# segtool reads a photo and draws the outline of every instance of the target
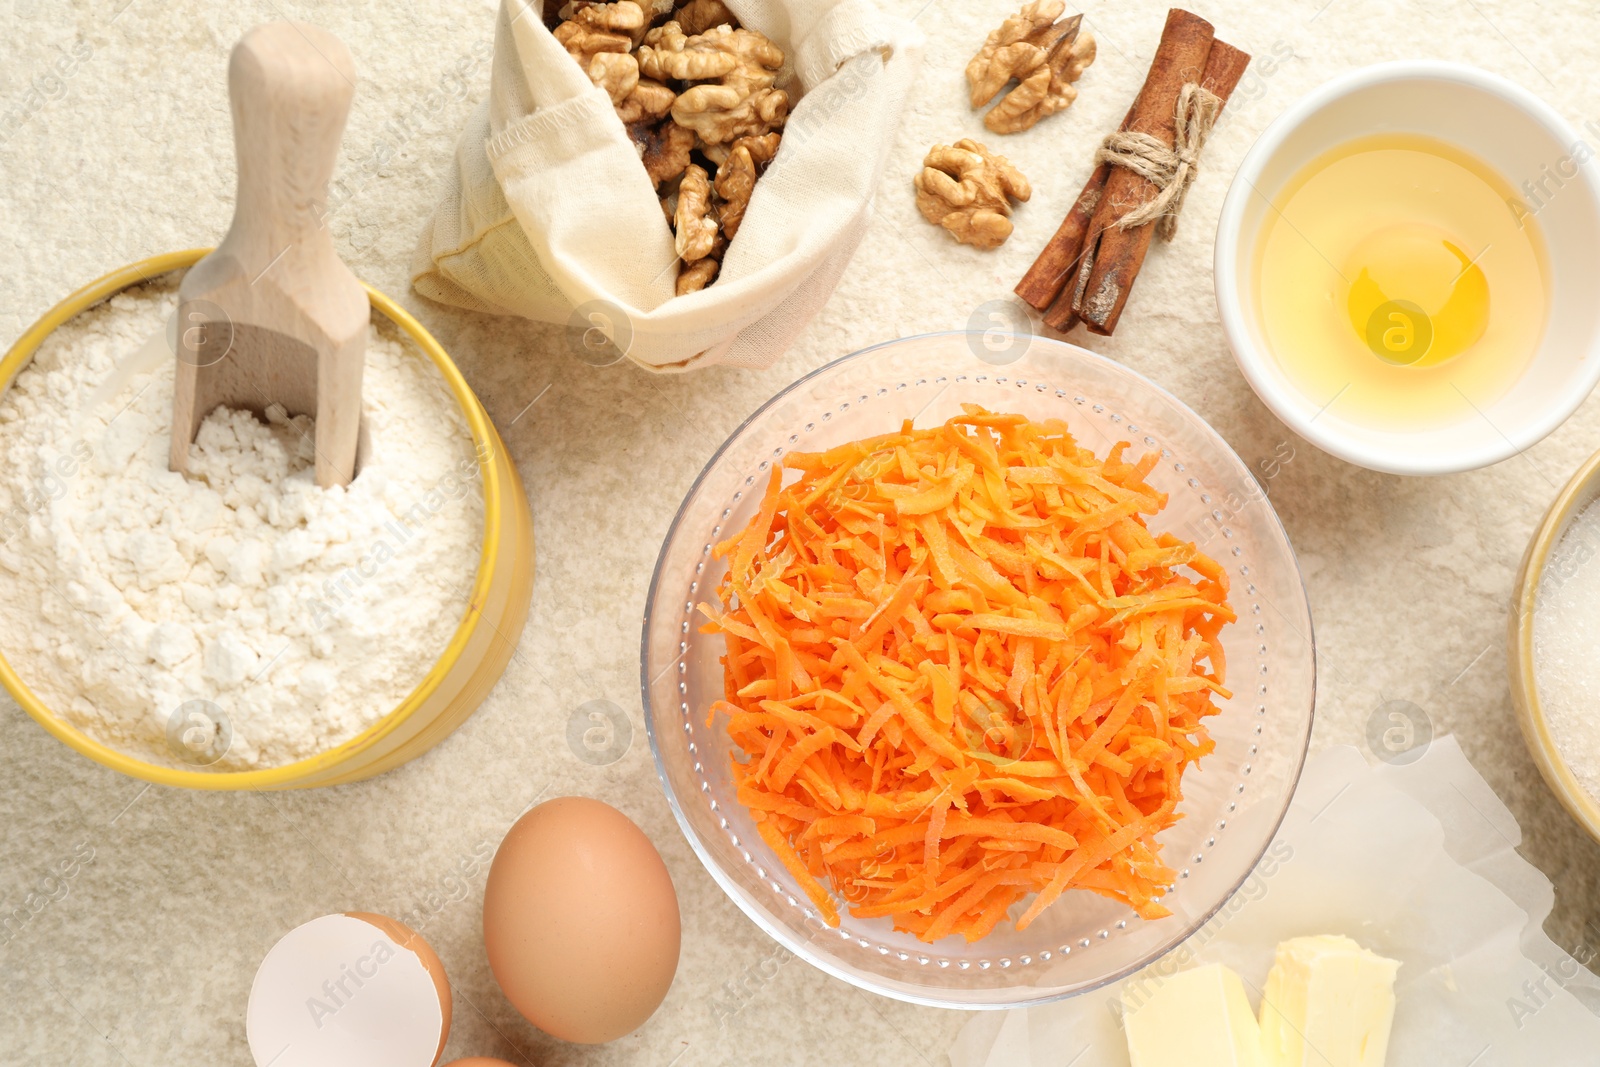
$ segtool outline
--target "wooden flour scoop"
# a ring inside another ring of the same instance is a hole
[[[354,89],[354,67],[348,51],[338,39],[314,26],[280,21],[251,29],[233,50],[228,72],[238,171],[236,207],[232,225],[220,246],[189,270],[181,285],[170,467],[186,472],[189,448],[205,416],[221,405],[262,415],[276,403],[290,415],[307,414],[315,417],[315,479],[323,487],[348,485],[354,473],[361,417],[361,387],[371,306],[363,286],[337,256],[323,218],[326,195]]]

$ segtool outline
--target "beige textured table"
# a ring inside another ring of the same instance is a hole
[[[408,263],[463,118],[486,89],[493,10],[485,0],[399,3],[370,0],[0,0],[0,233],[0,334],[10,340],[70,289],[139,256],[216,241],[230,217],[234,173],[224,76],[227,50],[249,25],[281,16],[314,20],[349,42],[361,79],[338,176],[335,239],[358,275],[409,305],[450,350],[505,435],[531,492],[540,549],[533,615],[516,661],[475,718],[429,756],[367,784],[291,794],[197,794],[146,786],[95,766],[57,743],[6,699],[0,710],[0,920],[64,860],[92,855],[0,943],[0,1064],[248,1064],[242,1014],[253,971],[269,944],[293,925],[329,911],[363,909],[410,917],[442,955],[458,1003],[448,1055],[493,1054],[520,1064],[940,1064],[963,1015],[906,1006],[857,991],[785,955],[725,900],[684,843],[662,798],[644,735],[637,686],[638,626],[656,550],[679,500],[710,453],[750,410],[793,378],[839,355],[897,335],[964,327],[974,307],[1007,293],[1079,188],[1094,142],[1118,120],[1141,81],[1165,11],[1161,3],[1087,3],[1101,51],[1072,110],[1000,146],[1036,184],[1011,243],[991,255],[956,246],[916,216],[909,182],[929,143],[986,134],[967,106],[960,71],[986,28],[1014,6],[1011,0],[883,0],[929,34],[923,85],[894,148],[867,237],[830,304],[772,370],[658,378],[624,365],[594,369],[570,357],[559,330],[432,307],[408,291]],[[1529,533],[1561,482],[1600,442],[1600,399],[1528,454],[1475,474],[1408,480],[1356,470],[1291,437],[1238,376],[1214,316],[1209,247],[1228,176],[1256,135],[1291,99],[1349,67],[1403,56],[1468,60],[1524,84],[1600,142],[1600,12],[1587,2],[1258,0],[1195,5],[1227,39],[1262,57],[1219,127],[1175,244],[1154,251],[1115,340],[1087,342],[1166,386],[1209,419],[1263,477],[1299,553],[1316,618],[1322,684],[1314,744],[1364,743],[1368,721],[1385,701],[1411,701],[1439,732],[1452,732],[1524,826],[1524,851],[1557,885],[1550,934],[1581,957],[1600,944],[1600,850],[1559,809],[1527,758],[1513,720],[1505,675],[1504,623],[1512,575]],[[683,906],[684,952],[676,983],[661,1011],[639,1032],[602,1049],[561,1045],[527,1026],[505,1002],[487,969],[478,928],[486,859],[513,818],[537,796],[591,794],[623,808],[654,838],[673,873]],[[618,704],[631,724],[631,746],[612,764],[585,763],[566,742],[569,716],[593,699]]]

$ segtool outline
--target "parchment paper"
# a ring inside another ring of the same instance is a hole
[[[1255,1006],[1277,941],[1299,935],[1342,933],[1403,964],[1396,984],[1397,1008],[1388,1061],[1391,1067],[1547,1067],[1600,1063],[1600,979],[1587,968],[1594,951],[1580,947],[1581,961],[1558,948],[1541,929],[1554,901],[1550,882],[1516,853],[1521,828],[1448,736],[1407,765],[1372,765],[1352,746],[1327,749],[1310,760],[1282,829],[1239,894],[1188,942],[1129,981],[1152,987],[1179,969],[1212,962],[1226,963],[1241,974]],[[975,1018],[963,1030],[949,1053],[953,1067],[1127,1067],[1129,1062],[1118,1016],[1120,984],[1056,1004]]]

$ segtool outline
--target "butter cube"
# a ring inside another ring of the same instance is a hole
[[[1129,981],[1122,987],[1123,1019],[1132,1067],[1271,1067],[1263,1054],[1258,1024],[1239,976],[1223,965],[1211,964],[1162,978],[1153,976]]]
[[[1260,1008],[1260,1032],[1270,1067],[1383,1067],[1395,1009],[1394,983],[1399,963],[1368,951],[1346,936],[1320,935],[1292,939],[1279,944],[1274,964],[1268,975]]]

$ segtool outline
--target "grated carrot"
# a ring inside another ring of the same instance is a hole
[[[730,563],[703,631],[725,635],[725,697],[710,707],[708,726],[720,712],[735,750],[731,773],[759,831],[830,925],[838,925],[837,896],[859,918],[884,917],[927,942],[955,934],[977,941],[1033,893],[1015,923],[1022,930],[1069,888],[1088,890],[1122,902],[1147,919],[1170,914],[1160,901],[1176,874],[1161,862],[1156,836],[1179,820],[1182,772],[1214,748],[1203,722],[1227,696],[1220,632],[1232,620],[1225,570],[1194,545],[1145,526],[1167,500],[1145,481],[1157,457],[1128,462],[1120,442],[1102,459],[1076,443],[1062,421],[1035,422],[970,406],[940,427],[899,431],[817,453],[794,453],[774,468],[757,514],[743,531],[714,550]]]

